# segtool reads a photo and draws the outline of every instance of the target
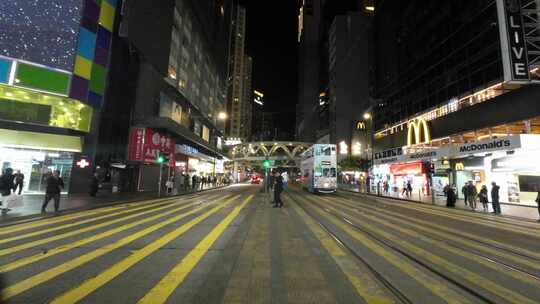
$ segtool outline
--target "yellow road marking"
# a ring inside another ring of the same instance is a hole
[[[129,208],[135,204],[146,203],[153,203],[166,200],[172,200],[169,198],[165,199],[157,199],[141,201],[129,203],[121,203],[122,205],[115,206],[77,212],[73,214],[58,216],[52,218],[48,218],[41,220],[35,221],[28,223],[17,224],[13,226],[6,227],[1,229],[0,235],[3,235],[24,230],[35,228],[67,221],[90,216],[107,212],[115,211],[121,209]]]
[[[155,203],[150,205],[146,205],[134,208],[126,209],[108,214],[76,222],[55,227],[24,234],[13,237],[8,238],[0,239],[0,244],[6,243],[22,239],[36,236],[64,229],[82,225],[84,224],[93,222],[128,213],[146,209],[167,204],[172,204],[173,202],[166,201],[166,202]]]
[[[404,216],[400,214],[385,210],[373,208],[374,207],[367,205],[362,205],[362,211],[370,214],[374,216],[380,216],[396,222],[411,226],[418,230],[444,238],[448,239],[466,246],[489,254],[498,256],[535,269],[540,270],[540,264],[518,256],[514,254],[499,251],[463,238],[456,237],[451,233],[459,233],[457,231],[441,226],[432,224],[428,222]],[[520,252],[525,255],[530,254],[539,258],[540,258],[540,254],[526,250],[521,251],[520,249],[490,240],[489,242],[503,248],[505,247],[509,250]],[[330,199],[322,199],[335,204],[338,204],[351,210],[361,214],[357,207],[349,205],[339,201],[335,198]],[[460,232],[459,235],[478,240],[476,236],[469,234]],[[487,242],[485,238],[479,240],[483,242]],[[449,233],[448,234],[438,231],[438,229]]]
[[[53,300],[50,304],[54,304],[75,303],[82,299],[94,291],[110,281],[125,271],[132,266],[170,242],[182,235],[194,226],[222,209],[225,205],[234,200],[238,196],[236,196],[217,206],[176,229],[168,233],[141,249],[134,252],[133,254],[119,262],[92,278],[87,280],[77,287],[70,290]]]
[[[142,304],[154,304],[165,303],[170,296],[174,291],[184,280],[193,269],[230,224],[239,214],[242,209],[252,200],[253,195],[251,195],[247,198],[229,214],[193,249],[165,276],[137,303]]]
[[[464,297],[452,289],[447,284],[435,279],[409,263],[404,262],[403,258],[377,243],[363,234],[354,230],[349,226],[336,218],[327,214],[320,209],[321,207],[317,206],[317,208],[311,208],[317,213],[327,219],[339,228],[361,243],[361,244],[405,273],[436,295],[441,298],[446,300],[450,304],[472,303],[469,299]],[[305,202],[305,199],[301,199]]]
[[[326,232],[295,203],[291,203],[293,208],[307,225],[340,268],[354,287],[359,295],[363,298],[366,303],[373,304],[385,304],[396,303],[393,299],[387,296],[374,280],[361,272],[363,272],[353,261],[351,264],[350,258],[335,240]]]
[[[110,252],[128,244],[142,237],[193,214],[194,214],[202,210],[207,206],[202,206],[187,212],[179,215],[141,230],[113,243],[97,249],[45,271],[5,288],[0,293],[0,299],[4,301],[34,287],[50,280],[62,274],[74,269]],[[222,208],[222,205],[211,209]],[[206,215],[205,214],[198,216],[200,217]]]
[[[160,218],[191,207],[199,203],[200,202],[194,202],[156,215],[109,230],[88,238],[82,239],[66,245],[61,245],[55,248],[47,250],[47,254],[38,253],[38,254],[31,256],[22,258],[8,264],[0,266],[0,273],[8,272],[18,268],[53,256],[101,239],[111,236],[115,234],[137,226]],[[171,206],[167,206],[151,210],[122,218],[123,221],[157,211],[167,208]]]
[[[0,250],[0,257],[20,251],[51,242],[63,239],[80,234],[91,231],[117,223],[125,220],[125,218],[117,219],[102,223],[60,234],[46,238],[18,245],[4,249]],[[166,206],[160,209],[166,208],[171,206]]]
[[[429,252],[421,248],[395,236],[392,234],[377,228],[362,221],[355,221],[361,226],[395,243],[420,256],[422,260],[427,260],[472,283],[504,299],[510,303],[528,303],[533,304],[537,302],[501,286],[476,273],[455,264],[443,258]],[[453,253],[475,260],[475,261],[491,268],[487,262],[475,256],[470,256],[458,250],[445,246],[442,242],[432,241],[432,243],[436,244]],[[427,242],[426,238],[411,230],[405,229],[401,229],[396,226],[379,220],[378,222],[392,228],[402,232],[416,237],[422,239]],[[330,209],[343,215],[343,213],[330,206],[324,206]],[[371,220],[376,221],[372,217]]]

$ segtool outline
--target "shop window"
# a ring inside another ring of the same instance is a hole
[[[87,132],[89,132],[93,111],[91,107],[73,99],[11,87],[0,85],[0,119],[12,121],[20,121]]]

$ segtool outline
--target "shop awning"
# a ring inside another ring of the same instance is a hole
[[[0,129],[0,146],[18,148],[22,148],[44,150],[64,151],[73,152],[82,152],[82,138],[78,136],[72,136],[41,133],[34,132]]]

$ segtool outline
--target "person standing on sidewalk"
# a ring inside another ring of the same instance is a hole
[[[3,207],[2,212],[7,212],[11,209],[8,209],[7,204],[3,205],[5,202],[5,198],[11,195],[12,191],[14,188],[14,179],[13,172],[11,168],[5,168],[0,177],[0,196],[1,194],[0,205]]]
[[[98,174],[99,173],[95,172],[92,177],[91,183],[90,186],[89,194],[91,197],[95,197],[99,189],[99,181]]]
[[[44,213],[46,212],[46,208],[50,200],[53,199],[54,203],[55,212],[59,212],[60,199],[61,189],[65,188],[63,180],[60,176],[60,171],[56,170],[46,180],[46,190],[45,199],[43,203],[41,212]]]
[[[456,199],[456,195],[453,187],[450,187],[448,184],[447,187],[445,189],[445,194],[447,198],[447,204],[446,206],[450,208],[454,208],[455,206]]]
[[[492,197],[493,213],[496,214],[501,214],[500,202],[499,201],[499,191],[500,187],[494,182],[492,182],[491,197]]]
[[[484,212],[488,212],[488,191],[486,186],[484,185],[483,185],[478,195],[480,202],[482,203]]]
[[[283,178],[280,173],[276,171],[274,179],[274,184],[273,188],[274,192],[274,203],[273,207],[276,208],[281,208],[283,207],[283,203],[281,199],[281,193],[283,190]]]
[[[539,217],[538,221],[540,222],[540,187],[537,186],[537,196],[535,201],[536,201],[538,208]]]
[[[18,195],[21,195],[24,185],[24,179],[25,177],[23,173],[19,170],[18,169],[14,179],[15,181],[14,188],[14,192],[17,192],[17,188],[18,190]]]
[[[477,206],[476,205],[476,198],[478,194],[476,187],[471,180],[469,183],[467,187],[467,198],[472,211],[475,211]]]
[[[465,183],[462,188],[461,191],[464,197],[464,200],[465,206],[468,206],[468,200],[467,191],[468,193],[467,189],[468,185],[469,184]]]

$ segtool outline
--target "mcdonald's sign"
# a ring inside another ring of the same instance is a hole
[[[455,166],[455,170],[458,171],[463,171],[465,168],[464,163],[460,162],[458,163],[456,163]]]
[[[412,146],[412,145],[425,143],[426,144],[430,143],[431,140],[430,131],[426,121],[422,117],[414,120],[409,121],[407,128],[407,146]],[[414,133],[414,138],[413,136]]]
[[[356,125],[356,130],[366,130],[366,123],[363,121],[358,121]]]

